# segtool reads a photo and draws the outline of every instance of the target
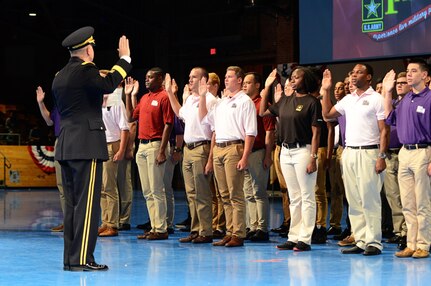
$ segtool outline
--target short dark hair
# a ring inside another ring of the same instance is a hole
[[[371,75],[372,78],[374,75],[374,71],[371,65],[364,63],[359,63],[359,65],[361,65],[365,66],[366,70],[367,70],[367,74]]]
[[[422,71],[426,71],[429,76],[430,72],[430,67],[424,59],[420,58],[414,58],[409,61],[409,64],[418,64],[420,68]]]
[[[154,67],[149,70],[150,71],[157,75],[158,76],[160,76],[163,80],[165,76],[165,72],[159,67]]]
[[[245,74],[245,76],[250,75],[252,75],[254,78],[255,82],[260,84],[262,87],[262,77],[259,73],[255,72],[249,72]]]

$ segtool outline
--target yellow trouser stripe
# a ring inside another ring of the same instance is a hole
[[[120,66],[119,65],[115,65],[113,66],[111,71],[115,71],[114,70],[118,72],[119,72],[123,79],[125,78],[127,74],[125,70]]]
[[[86,262],[87,252],[88,246],[88,242],[91,224],[92,206],[93,202],[94,188],[95,184],[96,164],[96,160],[93,160],[91,166],[90,177],[88,191],[86,211],[83,231],[81,248],[80,259],[80,264],[85,266]]]

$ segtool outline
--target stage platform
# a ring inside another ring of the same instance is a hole
[[[360,255],[343,255],[333,239],[329,239],[324,245],[312,245],[312,251],[301,253],[277,250],[275,246],[286,240],[271,232],[270,242],[260,243],[245,242],[245,246],[236,248],[216,247],[209,244],[200,245],[179,243],[178,239],[188,234],[177,230],[165,241],[142,241],[135,237],[143,231],[136,229],[136,225],[146,222],[148,218],[141,191],[135,191],[132,215],[132,230],[122,232],[116,237],[98,239],[95,255],[97,262],[107,264],[111,270],[102,273],[86,272],[67,272],[62,269],[63,238],[61,233],[51,233],[48,228],[62,221],[58,193],[55,189],[10,189],[0,191],[0,285],[119,285],[123,286],[134,285],[217,285],[329,285],[333,286],[340,285],[376,286],[383,285],[428,285],[431,280],[431,266],[430,259],[401,259],[394,257],[395,245],[385,243],[382,255],[371,257]],[[278,227],[281,222],[281,199],[275,196],[270,198],[270,227]],[[176,201],[175,222],[181,221],[186,217],[187,209],[184,191],[178,190],[175,194]]]

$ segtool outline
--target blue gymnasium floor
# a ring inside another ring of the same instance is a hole
[[[335,241],[329,239],[325,245],[312,245],[312,251],[300,253],[276,250],[275,246],[285,240],[272,233],[269,243],[246,243],[244,247],[234,248],[214,247],[209,244],[202,245],[180,244],[177,239],[187,235],[183,232],[177,231],[166,241],[142,241],[135,238],[142,231],[135,228],[137,224],[147,222],[147,217],[141,192],[136,190],[132,218],[132,230],[120,233],[119,237],[107,238],[99,238],[95,253],[96,261],[108,265],[111,269],[106,272],[70,272],[62,270],[62,260],[63,242],[62,233],[52,233],[48,231],[49,227],[60,221],[58,194],[55,190],[0,190],[0,285],[137,285],[312,285],[392,285],[431,285],[431,258],[415,260],[411,258],[401,259],[394,257],[395,245],[386,244],[382,255],[373,257],[365,257],[361,255],[342,255]],[[271,198],[271,227],[278,227],[281,222],[281,198]],[[186,217],[186,208],[184,192],[176,190],[176,222],[181,221]]]

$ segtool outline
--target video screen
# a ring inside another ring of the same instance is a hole
[[[323,1],[301,0],[299,5],[300,19],[300,63],[305,64],[377,59],[425,55],[431,54],[431,2],[427,0],[341,0]]]

